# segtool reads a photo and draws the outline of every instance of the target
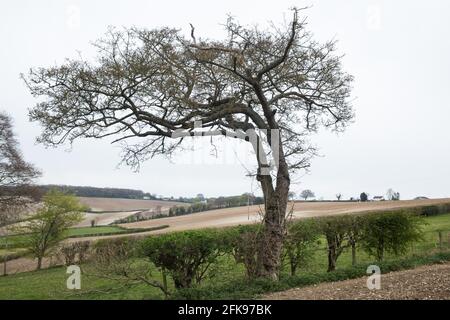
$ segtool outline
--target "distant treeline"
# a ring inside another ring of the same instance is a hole
[[[81,197],[93,197],[116,198],[139,199],[160,200],[157,196],[149,193],[145,193],[140,190],[117,188],[102,188],[86,186],[80,186],[58,185],[42,185],[38,187],[44,192],[46,192],[51,189],[56,189],[64,192],[68,192]]]
[[[135,189],[113,188],[103,188],[87,186],[57,185],[40,185],[38,188],[42,194],[43,194],[52,189],[70,193],[80,197],[120,198],[131,199],[165,200],[187,203],[192,205],[186,208],[187,212],[181,213],[179,214],[183,214],[208,210],[222,208],[241,206],[249,204],[260,204],[264,203],[262,197],[256,197],[252,194],[246,193],[239,196],[224,196],[213,198],[206,198],[201,194],[199,194],[195,197],[165,197]],[[184,206],[179,208],[184,208]]]

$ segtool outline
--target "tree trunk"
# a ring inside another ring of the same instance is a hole
[[[336,262],[338,254],[337,249],[338,246],[336,236],[332,235],[326,235],[327,242],[328,246],[328,267],[327,272],[331,272],[335,270],[336,268]]]
[[[329,248],[328,251],[328,267],[327,272],[331,272],[335,270],[336,268],[336,252],[334,248]]]
[[[37,266],[37,270],[40,270],[42,266],[42,257],[38,257]]]
[[[356,264],[356,243],[352,242],[351,246],[352,252],[352,266],[355,266]]]
[[[295,276],[296,272],[297,266],[296,264],[291,263],[291,276]]]
[[[286,207],[281,207],[277,202],[277,197],[273,197],[266,200],[267,204],[264,220],[264,224],[258,239],[257,268],[257,274],[261,277],[267,277],[273,280],[277,280],[281,257],[283,241],[284,240],[285,228],[284,223]]]
[[[285,233],[285,220],[288,201],[288,196],[290,180],[287,172],[287,168],[283,169],[280,164],[277,177],[277,185],[274,190],[272,186],[272,179],[270,175],[262,176],[258,174],[258,179],[261,183],[262,188],[265,200],[265,210],[263,226],[258,238],[257,250],[257,276],[264,277],[274,280],[278,280],[279,271],[281,263],[281,257]]]

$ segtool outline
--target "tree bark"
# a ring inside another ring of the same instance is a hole
[[[274,280],[278,280],[284,238],[286,233],[285,226],[285,222],[290,181],[287,166],[284,160],[280,157],[280,161],[277,176],[276,188],[274,190],[272,184],[272,179],[270,175],[258,175],[258,179],[261,184],[265,200],[265,210],[263,226],[258,238],[257,250],[257,276],[264,277]]]
[[[37,270],[40,270],[42,266],[42,257],[38,257],[37,266]]]
[[[331,272],[335,270],[336,268],[336,253],[334,249],[329,249],[328,252],[328,267],[327,272]]]
[[[351,246],[352,252],[352,266],[355,266],[356,264],[356,243],[352,242]]]
[[[336,240],[335,236],[327,236],[328,250],[328,267],[327,272],[331,272],[335,270],[336,268],[336,262],[338,253],[337,252],[337,247]]]

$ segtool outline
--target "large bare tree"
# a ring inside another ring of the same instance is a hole
[[[41,173],[31,164],[25,161],[22,154],[19,149],[19,145],[14,133],[11,117],[4,112],[0,110],[0,227],[13,222],[17,219],[20,212],[28,205],[36,199],[40,193],[33,186],[34,181]]]
[[[242,26],[230,17],[224,25],[228,35],[222,40],[203,39],[197,36],[193,25],[187,38],[178,30],[167,28],[150,30],[133,28],[120,31],[112,29],[96,44],[99,53],[98,60],[92,63],[82,59],[70,60],[60,66],[32,69],[24,78],[32,94],[43,99],[30,112],[30,119],[41,123],[43,131],[38,140],[49,145],[57,145],[80,138],[98,138],[114,136],[114,142],[122,142],[124,162],[137,167],[141,161],[159,154],[172,154],[187,136],[225,136],[249,141],[255,149],[257,169],[255,175],[261,186],[265,199],[264,224],[259,236],[258,271],[260,276],[277,278],[282,244],[285,233],[285,219],[291,173],[296,170],[307,168],[314,151],[307,142],[307,135],[323,126],[341,131],[353,116],[349,100],[352,77],[342,70],[340,56],[335,55],[335,42],[319,43],[313,40],[311,34],[305,30],[305,19],[299,19],[300,10],[294,9],[292,21],[279,27],[275,26],[266,29]]]

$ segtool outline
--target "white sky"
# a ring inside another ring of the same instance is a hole
[[[149,28],[171,26],[189,31],[189,22],[195,23],[197,36],[220,37],[227,12],[233,14],[244,24],[275,22],[282,20],[292,6],[314,5],[307,11],[310,29],[318,40],[339,39],[338,50],[344,55],[344,68],[355,77],[353,96],[356,115],[355,123],[342,135],[323,133],[312,138],[323,156],[313,160],[310,175],[294,177],[292,190],[298,192],[305,188],[313,189],[318,197],[331,198],[339,191],[347,198],[365,191],[372,195],[384,195],[389,186],[399,191],[404,199],[422,195],[433,197],[450,197],[450,160],[449,129],[450,111],[448,97],[450,86],[450,1],[415,1],[337,0],[305,1],[247,1],[239,0],[217,1],[151,1],[147,0],[121,1],[101,0],[93,1],[32,1],[19,0],[0,3],[0,109],[7,110],[13,117],[25,157],[44,171],[41,183],[121,187],[134,188],[163,195],[188,196],[203,192],[206,196],[231,195],[257,190],[257,184],[245,176],[245,170],[235,157],[235,153],[242,154],[237,146],[227,147],[225,156],[216,160],[196,153],[193,161],[182,159],[171,164],[165,159],[153,159],[144,164],[139,173],[134,173],[127,167],[116,168],[120,160],[118,148],[100,140],[79,140],[69,153],[64,146],[58,149],[47,149],[33,142],[39,131],[39,125],[28,122],[27,110],[35,103],[18,76],[32,67],[49,65],[62,62],[65,57],[75,57],[79,50],[86,59],[92,57],[93,51],[90,43],[103,35],[108,26],[140,26]]]

